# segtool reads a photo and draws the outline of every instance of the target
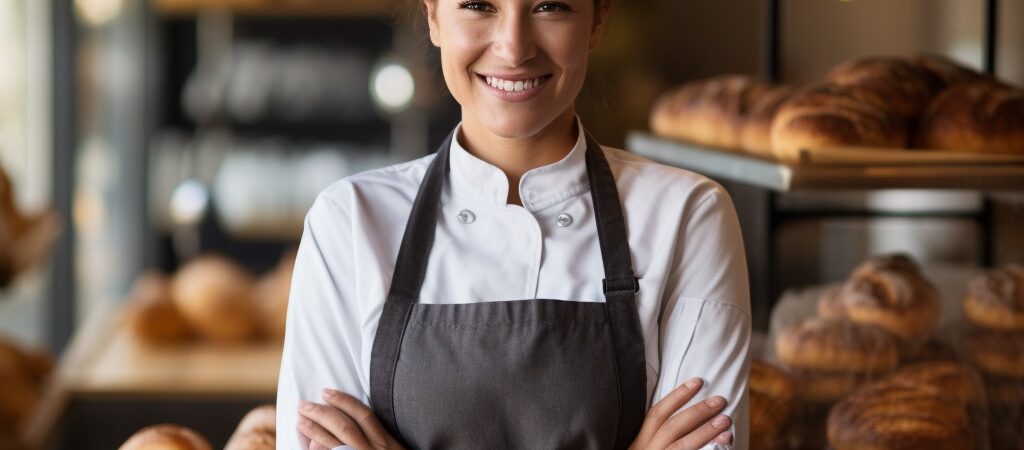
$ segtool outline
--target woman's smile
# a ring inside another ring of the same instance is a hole
[[[524,75],[487,75],[476,73],[476,77],[483,85],[483,87],[496,97],[504,101],[513,102],[519,102],[528,100],[535,97],[543,92],[551,75],[547,74],[538,76]]]

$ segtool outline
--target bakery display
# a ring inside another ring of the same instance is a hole
[[[1018,89],[986,80],[981,80],[952,86],[944,90],[928,105],[919,118],[913,145],[919,148],[973,152],[1014,153],[1024,155],[1024,89]]]
[[[910,148],[949,151],[1024,154],[1024,91],[941,55],[921,54],[906,57],[886,56],[866,56],[843,61],[830,69],[821,81],[800,87],[780,86],[743,75],[726,75],[688,82],[670,89],[655,101],[650,114],[650,127],[655,134],[720,149],[743,151],[787,162],[803,161],[804,150],[820,152],[858,152],[880,158],[887,155],[879,152]],[[913,152],[897,152],[912,158]]]
[[[975,325],[995,330],[1010,331],[1024,331],[1024,267],[1014,264],[1003,267],[992,269],[970,281],[963,301],[963,309],[965,318]]]
[[[981,329],[976,329],[968,334],[965,344],[966,354],[975,365],[982,371],[993,376],[1024,380],[1024,332],[1004,332]]]
[[[782,369],[760,360],[751,361],[749,384],[750,424],[750,443],[752,449],[767,450],[782,448],[783,440],[787,426],[793,413],[796,385],[792,376]]]
[[[207,339],[226,343],[246,341],[258,331],[258,320],[253,299],[254,279],[240,267],[222,256],[206,255],[190,261],[175,274],[171,286],[172,297],[175,305],[187,321],[191,328]]]
[[[266,405],[255,408],[245,415],[225,446],[224,450],[274,450],[276,441],[276,410],[274,405]]]
[[[171,424],[161,424],[147,427],[138,431],[119,447],[119,450],[212,450],[212,446],[203,436],[188,428]]]

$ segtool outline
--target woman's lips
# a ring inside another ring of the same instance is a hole
[[[479,81],[486,89],[498,98],[505,101],[514,102],[524,101],[539,95],[546,86],[551,77],[550,74],[539,77],[539,83],[530,88],[519,91],[509,91],[492,86],[487,81],[487,77],[479,74],[476,74]]]

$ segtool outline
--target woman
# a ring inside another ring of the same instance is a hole
[[[720,186],[701,176],[596,144],[574,112],[574,101],[584,82],[589,52],[597,46],[610,8],[609,0],[424,0],[432,43],[440,48],[445,83],[462,108],[462,120],[434,155],[345,178],[323,191],[308,213],[294,274],[278,393],[278,448],[450,448],[746,448],[746,388],[750,326],[749,297],[741,237],[732,202]]]

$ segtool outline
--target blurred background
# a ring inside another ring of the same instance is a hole
[[[273,401],[280,347],[277,325],[290,274],[289,255],[301,236],[303,217],[319,190],[344,176],[430,154],[459,118],[459,109],[444,86],[437,49],[431,46],[416,2],[401,0],[0,0],[0,165],[5,175],[3,214],[4,283],[0,290],[0,336],[13,345],[49,356],[56,369],[15,407],[0,411],[0,434],[19,435],[3,445],[55,448],[114,448],[142,426],[162,422],[185,423],[222,447],[247,409]],[[594,55],[578,109],[587,126],[603,144],[632,151],[629,133],[648,130],[652,106],[660,94],[681,83],[723,74],[747,74],[795,85],[813,83],[842,61],[869,55],[941,54],[1018,87],[1024,86],[1024,2],[973,0],[621,0],[615,2],[605,38]],[[932,270],[964,277],[987,268],[1024,260],[1024,180],[1011,189],[827,189],[770,197],[735,180],[721,179],[733,195],[745,226],[758,330],[768,332],[771,308],[786,289],[842,280],[856,264],[873,254],[904,251]],[[260,299],[250,326],[233,336],[203,336],[203,325],[169,326],[179,314],[131,305],[165,305],[168,286],[175,283],[197,286],[198,310],[207,297],[239,295]],[[824,207],[867,211],[872,214],[802,215],[765,233],[761,208],[819,212]],[[131,334],[151,335],[143,346]],[[189,344],[152,344],[179,339]]]

